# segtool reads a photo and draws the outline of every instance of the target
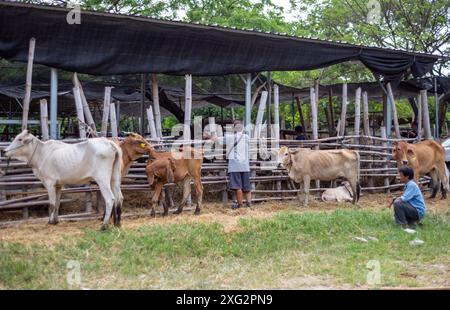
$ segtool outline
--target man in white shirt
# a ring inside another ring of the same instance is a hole
[[[226,153],[228,161],[229,189],[234,190],[236,195],[237,202],[233,204],[232,208],[235,209],[243,207],[243,194],[245,193],[247,199],[246,204],[247,207],[251,207],[251,202],[252,198],[250,178],[249,150],[250,142],[249,136],[244,131],[244,127],[240,121],[236,120],[234,123],[234,134],[225,134],[224,137],[211,137],[211,140],[226,145]]]

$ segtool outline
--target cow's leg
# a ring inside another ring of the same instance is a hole
[[[194,182],[196,191],[197,199],[197,205],[194,214],[198,215],[200,213],[202,205],[203,189],[203,187],[200,176],[198,176],[194,178]]]
[[[175,214],[181,214],[183,210],[184,205],[186,204],[191,193],[191,179],[193,179],[189,176],[187,176],[183,181],[183,197],[181,202]]]
[[[166,196],[165,191],[164,185],[161,191],[160,200],[159,204],[161,205],[162,203],[163,209],[164,211],[163,216],[167,216],[169,213],[169,205],[166,200]]]
[[[56,194],[55,207],[54,217],[54,222],[55,224],[59,223],[59,218],[58,220],[59,213],[60,201],[61,199],[62,189],[60,186],[56,186],[55,189]]]
[[[303,178],[305,198],[304,203],[305,206],[308,206],[309,194],[310,184],[311,180],[310,176],[306,175]]]
[[[152,198],[151,213],[151,217],[155,217],[156,215],[155,208],[160,200],[162,190],[164,185],[162,182],[158,181],[157,181],[155,185],[154,193]]]
[[[430,198],[433,199],[436,197],[437,193],[439,190],[440,182],[439,180],[437,171],[435,169],[430,172],[430,176],[432,180],[432,189],[431,193]]]
[[[355,205],[358,199],[358,189],[359,191],[358,185],[359,187],[357,180],[346,180],[349,182],[352,189],[353,195],[352,200],[352,204]]]
[[[297,197],[299,202],[300,207],[303,203],[302,196],[302,182],[299,182],[299,188],[297,193]]]
[[[56,203],[57,197],[56,190],[56,186],[53,184],[46,184],[46,186],[45,186],[48,192],[49,202],[49,219],[48,224],[52,225],[56,225],[57,223],[55,220]]]
[[[101,228],[101,230],[106,230],[108,227],[109,220],[110,220],[115,201],[113,192],[112,191],[110,187],[110,182],[106,182],[102,180],[96,180],[98,184],[101,193],[105,201],[105,214]]]
[[[111,189],[113,193],[114,197],[114,226],[119,227],[121,227],[121,216],[122,212],[121,208],[123,203],[123,195],[121,189],[121,180],[120,175],[116,175],[113,173],[111,181]]]
[[[438,176],[439,180],[439,186],[441,186],[441,189],[442,195],[441,199],[446,199],[447,197],[447,190],[449,181],[446,172],[446,167],[444,162],[439,168],[437,171]]]

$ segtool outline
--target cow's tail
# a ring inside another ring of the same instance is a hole
[[[361,193],[360,176],[360,166],[361,168],[360,159],[360,155],[358,151],[354,151],[356,152],[357,160],[357,174],[356,191],[356,201],[358,202],[360,198]]]
[[[124,199],[121,191],[122,165],[122,151],[120,147],[115,143],[111,142],[112,147],[113,146],[115,155],[112,168],[111,186],[114,196],[114,221],[116,225],[120,225],[121,207]]]

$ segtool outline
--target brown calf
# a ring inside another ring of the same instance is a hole
[[[175,163],[173,159],[161,158],[153,161],[149,161],[146,168],[146,172],[148,180],[149,186],[154,188],[154,193],[152,199],[151,216],[155,216],[155,206],[161,202],[161,200],[164,196],[162,190],[164,185],[168,183],[172,183],[174,180]],[[168,204],[164,204],[164,212],[163,216],[168,215]]]
[[[182,150],[169,152],[158,152],[149,144],[147,144],[147,150],[150,156],[148,164],[149,165],[159,160],[169,160],[173,161],[173,181],[176,183],[181,183],[183,186],[183,198],[175,214],[180,214],[183,210],[184,207],[191,192],[191,182],[193,179],[196,190],[197,200],[196,210],[194,214],[199,214],[201,210],[203,191],[203,186],[201,182],[201,170],[203,162],[203,154],[200,152],[190,147],[186,147]],[[166,182],[160,179],[156,179],[155,188],[162,188]],[[161,193],[161,191],[155,191],[152,201],[159,201]]]

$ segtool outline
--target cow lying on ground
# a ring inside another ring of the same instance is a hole
[[[332,188],[328,189],[323,192],[321,197],[324,202],[328,201],[347,202],[345,201],[351,202],[353,199],[354,194],[353,194],[351,186],[349,182],[346,181],[342,183],[342,186],[336,188]]]
[[[151,161],[150,159],[146,167],[146,172],[148,180],[149,185],[153,188],[154,192],[152,199],[151,216],[155,216],[155,206],[161,203],[161,200],[165,197],[162,191],[165,184],[174,182],[174,173],[176,168],[175,161],[171,158],[162,158]],[[168,208],[168,204],[164,204],[164,212],[163,216],[167,216],[169,207]]]
[[[344,178],[350,183],[352,190],[355,194],[352,199],[353,205],[359,200],[360,192],[359,180],[360,174],[360,157],[358,152],[350,150],[313,150],[300,148],[291,150],[287,147],[282,147],[278,153],[279,163],[283,165],[288,171],[290,178],[304,187],[305,199],[303,204],[307,205],[310,185],[311,180],[332,181],[340,178]],[[301,204],[300,190],[298,196]]]
[[[121,207],[123,200],[121,189],[121,160],[122,152],[116,144],[105,138],[90,139],[77,144],[69,144],[52,140],[43,142],[25,130],[15,138],[5,151],[6,157],[26,162],[32,169],[37,178],[42,181],[48,192],[49,200],[49,224],[57,224],[61,193],[62,187],[67,184],[74,185],[85,184],[92,180],[97,183],[106,204],[105,216],[103,220],[102,229],[106,229],[112,213],[114,213],[114,226],[120,226]]]
[[[440,144],[432,140],[426,140],[414,144],[410,144],[402,141],[393,144],[393,159],[397,161],[397,167],[400,168],[406,165],[410,166],[414,171],[414,179],[417,184],[420,177],[429,174],[433,182],[433,189],[430,198],[435,198],[442,183],[442,199],[447,198],[447,191],[449,186],[449,182],[446,171],[445,158],[445,150]]]
[[[194,214],[199,214],[201,210],[203,193],[203,186],[201,180],[201,170],[203,162],[203,153],[190,147],[184,147],[184,149],[176,150],[169,152],[157,152],[147,141],[147,150],[150,156],[149,163],[150,164],[155,160],[165,159],[166,160],[173,160],[174,169],[173,172],[173,179],[175,183],[181,183],[183,186],[183,198],[175,214],[180,214],[183,210],[184,205],[187,203],[188,198],[191,193],[191,181],[193,180],[196,191],[197,201],[196,209]],[[155,191],[152,201],[159,201],[161,193],[160,191]],[[155,188],[163,187],[165,183],[161,180],[157,179],[156,181]]]

